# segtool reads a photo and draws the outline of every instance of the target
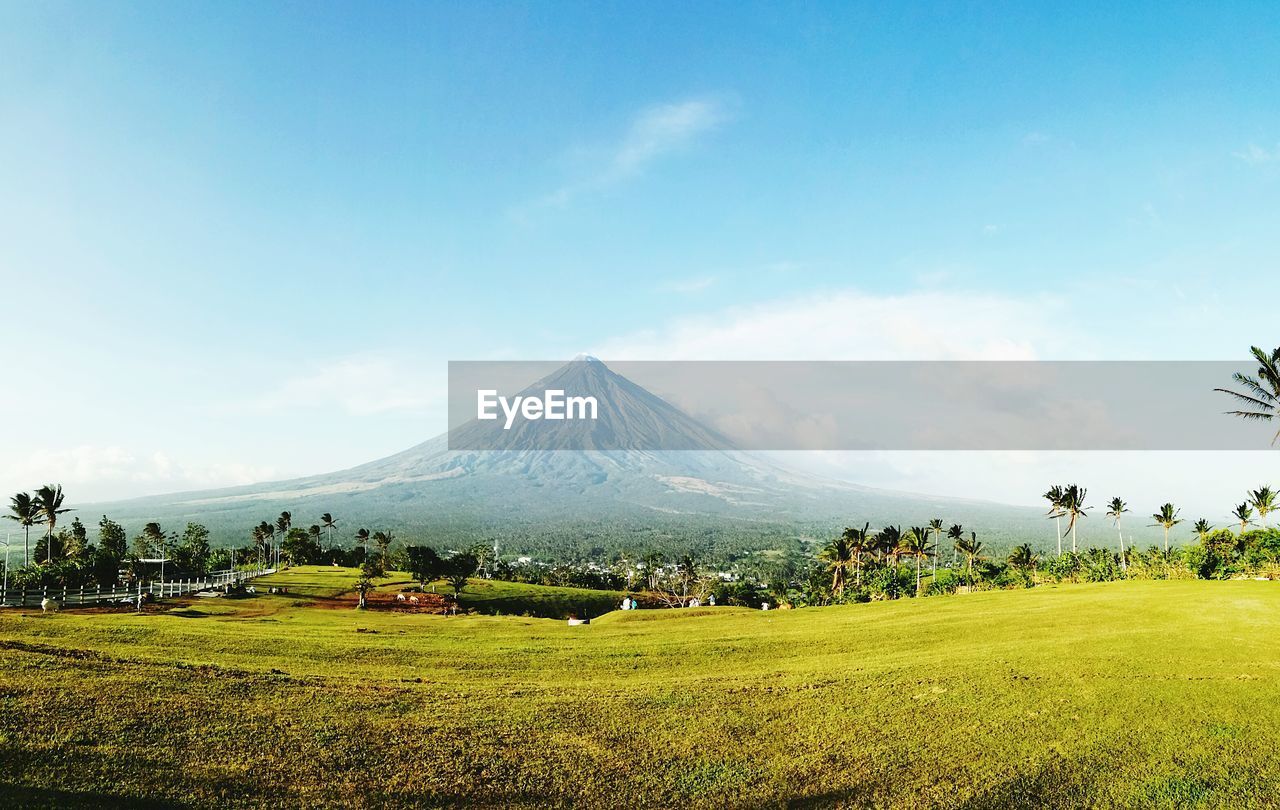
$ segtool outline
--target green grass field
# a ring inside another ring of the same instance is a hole
[[[501,581],[475,579],[462,594],[460,601],[463,608],[486,614],[523,615],[554,618],[565,618],[571,614],[581,617],[593,618],[617,609],[624,592],[599,591],[568,587],[534,586]],[[449,590],[442,585],[437,587],[442,593]]]
[[[624,592],[589,590],[577,588],[533,585],[477,578],[472,580],[461,595],[460,603],[463,610],[493,615],[529,616],[547,618],[565,618],[570,615],[593,618],[613,610],[621,601]],[[318,566],[305,566],[286,570],[254,580],[261,591],[273,586],[287,587],[289,597],[328,599],[351,594],[357,578],[357,572],[353,569]],[[393,592],[409,589],[418,585],[406,572],[390,572],[375,582],[380,591]],[[444,582],[437,582],[434,587],[441,594],[453,593]]]
[[[1266,582],[1124,582],[766,613],[727,608],[610,614],[584,627],[520,616],[437,616],[319,608],[345,587],[340,573],[297,569],[288,596],[202,601],[167,613],[0,614],[0,806],[86,806],[106,803],[254,807],[421,805],[662,807],[881,806],[996,807],[1025,806],[1258,807],[1280,803],[1280,586]]]

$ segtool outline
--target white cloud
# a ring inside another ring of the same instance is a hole
[[[1,491],[28,491],[49,482],[61,483],[68,492],[68,497],[80,502],[128,497],[165,492],[247,484],[272,478],[276,474],[273,467],[220,462],[211,462],[195,465],[183,463],[160,451],[141,451],[114,445],[86,445],[67,448],[42,448],[6,463]]]
[[[603,149],[592,150],[595,157],[587,161],[581,172],[584,176],[541,198],[529,207],[538,208],[564,206],[582,194],[608,187],[641,174],[654,161],[689,146],[700,136],[716,128],[729,117],[725,107],[716,101],[704,99],[691,99],[649,107],[639,112],[632,120],[627,130],[617,142]]]
[[[621,336],[601,345],[598,355],[607,360],[812,360],[907,359],[930,360],[965,359],[997,360],[1068,359],[1079,356],[1088,344],[1065,324],[1066,304],[1050,296],[1017,297],[1008,295],[921,290],[897,295],[876,295],[853,290],[785,299],[672,322],[663,327]]]
[[[645,110],[635,118],[627,134],[613,156],[611,173],[617,176],[625,176],[637,173],[654,159],[685,146],[698,136],[720,124],[725,119],[725,113],[717,103],[704,100],[690,100],[682,102],[656,106]]]
[[[1234,156],[1251,165],[1260,165],[1275,162],[1280,159],[1280,144],[1278,144],[1274,150],[1270,150],[1251,142],[1246,149],[1240,152],[1234,153]]]

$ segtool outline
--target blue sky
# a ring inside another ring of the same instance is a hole
[[[53,477],[87,497],[109,497],[325,471],[393,452],[440,431],[447,359],[568,357],[582,350],[623,358],[985,357],[1235,359],[1252,343],[1275,344],[1280,170],[1279,8],[1266,4],[1068,8],[945,4],[853,8],[848,4],[124,4],[11,3],[0,6],[0,329],[9,381],[0,414],[0,486],[29,487]],[[913,463],[845,470],[868,483],[1026,501],[1003,484],[1024,474],[926,478]]]

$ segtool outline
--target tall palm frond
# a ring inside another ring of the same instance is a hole
[[[1269,354],[1260,347],[1251,347],[1251,353],[1259,365],[1256,375],[1249,375],[1237,372],[1233,376],[1233,381],[1245,392],[1226,388],[1215,388],[1214,390],[1231,396],[1243,407],[1225,413],[1248,420],[1272,422],[1280,413],[1280,346]],[[1279,430],[1272,439],[1273,445],[1280,440]]]
[[[10,513],[3,516],[7,519],[15,521],[24,531],[24,566],[30,563],[29,535],[31,527],[43,522],[40,506],[36,500],[29,493],[19,492],[11,497]]]
[[[1126,502],[1118,497],[1114,497],[1107,505],[1108,510],[1106,515],[1114,521],[1117,529],[1119,540],[1121,570],[1127,570],[1126,558],[1123,533],[1121,529],[1121,519],[1124,514],[1129,512]]]
[[[1232,516],[1240,523],[1242,533],[1247,530],[1248,525],[1253,525],[1253,508],[1247,501],[1236,506]]]
[[[1168,532],[1175,526],[1183,522],[1178,516],[1180,510],[1176,509],[1172,503],[1166,503],[1160,507],[1160,511],[1153,514],[1153,518],[1156,522],[1152,525],[1164,527],[1164,551],[1167,556],[1168,552]]]
[[[35,500],[41,516],[41,522],[46,526],[46,539],[47,561],[52,563],[53,545],[51,540],[53,532],[56,527],[58,516],[72,510],[63,507],[64,499],[62,485],[49,484],[41,487],[36,491]]]

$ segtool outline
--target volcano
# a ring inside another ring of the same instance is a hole
[[[188,521],[203,522],[221,543],[244,543],[252,526],[289,509],[298,525],[307,525],[325,511],[339,517],[344,535],[358,527],[390,529],[403,540],[456,546],[499,539],[512,552],[568,556],[597,556],[654,543],[686,542],[703,547],[765,548],[827,536],[848,524],[923,523],[932,517],[985,527],[988,538],[1045,535],[1043,515],[1032,509],[879,490],[799,472],[766,457],[739,451],[722,435],[591,357],[577,358],[527,389],[525,393],[557,388],[597,397],[602,413],[586,427],[566,422],[564,446],[630,449],[550,449],[544,435],[535,450],[521,449],[521,433],[515,429],[485,450],[450,450],[495,424],[470,422],[441,435],[394,455],[338,472],[233,488],[155,496],[84,508],[123,521],[131,530],[152,519],[178,526]],[[655,446],[689,448],[659,451],[637,449]]]

